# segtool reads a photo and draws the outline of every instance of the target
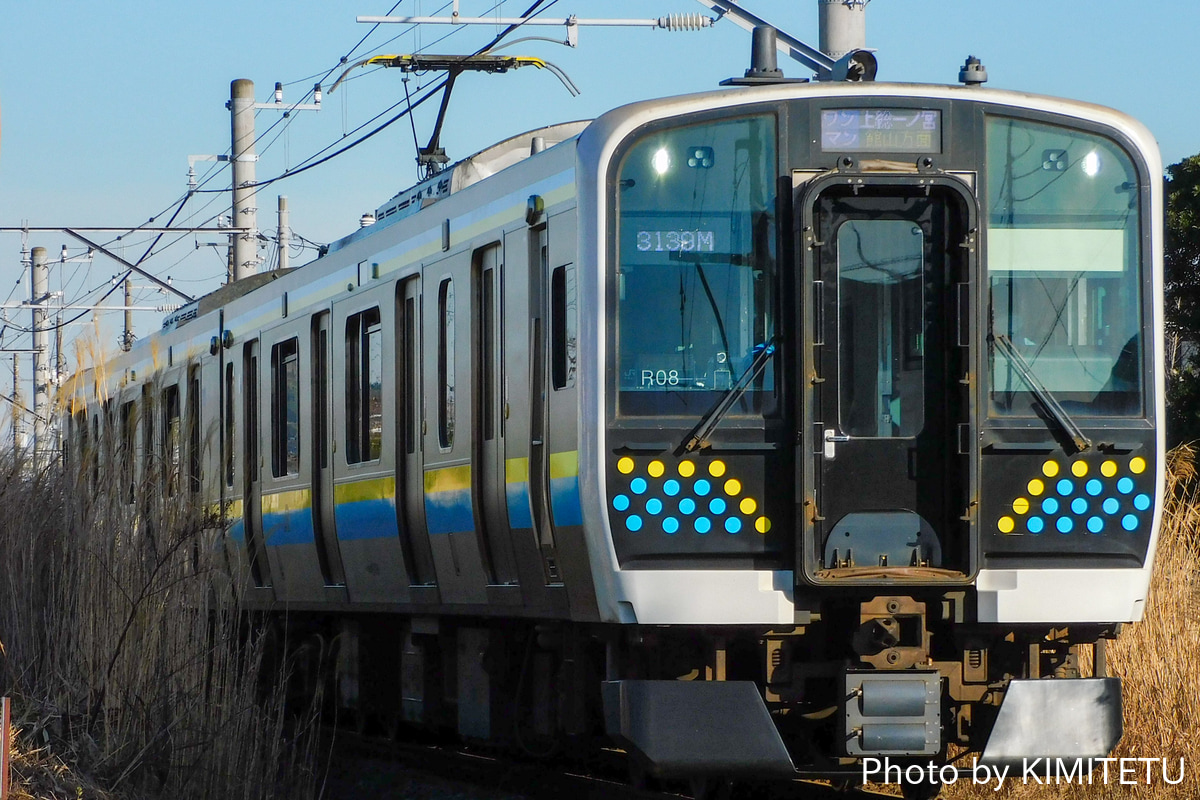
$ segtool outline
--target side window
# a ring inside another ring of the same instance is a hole
[[[453,284],[451,279],[447,278],[439,285],[438,300],[438,426],[439,447],[449,449],[453,447],[455,420],[455,316]]]
[[[271,419],[272,475],[276,477],[298,474],[300,470],[300,408],[298,339],[294,338],[272,346]]]
[[[133,503],[135,491],[135,447],[137,427],[137,410],[135,401],[128,401],[121,406],[121,416],[120,455],[119,459],[121,480],[121,490],[124,494],[126,503]]]
[[[162,394],[162,404],[164,424],[163,428],[164,436],[163,445],[164,465],[168,495],[174,496],[179,490],[181,459],[181,425],[179,389],[176,384],[165,389]]]
[[[224,388],[224,456],[223,473],[226,486],[232,488],[234,484],[235,468],[235,418],[234,365],[230,363],[225,365]]]
[[[358,463],[380,459],[382,452],[383,429],[382,400],[383,364],[381,318],[379,308],[375,308],[350,316],[347,321],[346,340],[347,368],[346,376],[347,422],[347,459],[349,463]]]
[[[189,442],[189,458],[188,465],[189,491],[194,492],[200,491],[201,473],[200,394],[200,367],[191,367],[189,375],[187,406],[186,429]]]
[[[577,324],[575,268],[569,265],[555,268],[551,276],[551,366],[553,388],[557,390],[574,385],[577,366]]]
[[[156,420],[155,407],[155,397],[151,386],[147,384],[142,386],[142,445],[141,449],[142,469],[143,482],[152,475],[155,468],[155,424]]]

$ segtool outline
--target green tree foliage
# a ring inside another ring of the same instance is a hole
[[[1167,211],[1165,225],[1165,296],[1167,344],[1167,367],[1168,437],[1170,445],[1200,439],[1200,154],[1171,165],[1167,170],[1165,189]]]

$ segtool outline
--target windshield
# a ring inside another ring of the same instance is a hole
[[[987,124],[989,322],[991,337],[1005,336],[1040,381],[1070,414],[1105,416],[1139,415],[1142,410],[1142,359],[1140,298],[1138,180],[1132,161],[1113,141],[1081,131],[1022,120],[994,117]],[[992,347],[990,409],[992,415],[1034,416],[1036,399],[1017,364]]]
[[[620,163],[617,204],[619,253],[616,275],[617,315],[617,413],[627,416],[704,414],[722,394],[736,384],[774,335],[775,209],[775,119],[765,115],[688,126],[646,134],[629,147]],[[774,397],[775,375],[773,362],[766,364],[728,415],[764,414]]]

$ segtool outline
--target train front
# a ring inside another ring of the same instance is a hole
[[[602,356],[581,366],[585,429],[581,460],[589,543],[602,619],[624,625],[610,649],[604,695],[609,730],[664,773],[856,773],[864,763],[928,764],[968,747],[996,766],[1046,756],[1071,760],[1106,756],[1121,735],[1120,682],[1105,675],[1104,646],[1121,623],[1141,619],[1163,497],[1159,159],[1153,140],[1141,125],[1104,108],[977,88],[816,84],[730,91],[636,105],[605,114],[580,139],[581,262],[595,278],[581,286],[581,351]]]

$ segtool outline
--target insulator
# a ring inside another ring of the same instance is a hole
[[[658,18],[658,27],[673,31],[696,30],[710,26],[714,23],[711,18],[700,12],[686,13],[672,14]]]

